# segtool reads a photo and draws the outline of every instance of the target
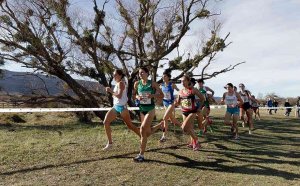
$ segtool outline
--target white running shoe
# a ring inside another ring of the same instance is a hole
[[[245,123],[243,121],[242,123],[242,127],[244,128],[245,127]]]
[[[105,150],[103,151],[111,149],[113,145],[114,144],[107,143],[106,146],[101,150]]]
[[[249,132],[250,136],[252,133],[252,131],[250,129]]]
[[[163,143],[164,142],[167,140],[165,136],[162,136],[159,141]]]

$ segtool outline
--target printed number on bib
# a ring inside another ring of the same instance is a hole
[[[192,103],[191,99],[183,99],[181,102],[182,109],[183,108],[188,109],[192,109]]]
[[[236,107],[235,100],[226,100],[226,103],[227,107],[232,108]]]
[[[163,92],[164,94],[164,98],[163,99],[167,100],[171,100],[171,96],[170,92]]]
[[[151,104],[151,98],[147,97],[152,93],[150,92],[142,92],[144,93],[140,94],[140,104]]]

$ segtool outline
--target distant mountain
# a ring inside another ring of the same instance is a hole
[[[28,95],[32,95],[33,93],[37,93],[41,94],[46,95],[48,94],[45,88],[46,85],[49,95],[58,95],[62,93],[64,84],[63,81],[56,77],[52,76],[48,76],[39,74],[35,74],[24,72],[16,72],[5,70],[3,70],[3,78],[0,79],[0,83],[1,91],[7,93],[11,94]],[[78,82],[97,91],[104,92],[104,88],[101,88],[101,85],[99,83],[95,82],[88,81],[78,80]]]

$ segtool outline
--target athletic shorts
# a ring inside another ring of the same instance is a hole
[[[174,100],[163,100],[163,104],[165,107],[169,107],[172,103],[173,105]]]
[[[237,107],[233,107],[235,108],[227,108],[226,112],[227,112],[233,115],[235,114],[239,115],[239,108]]]
[[[197,109],[195,110],[190,111],[182,112],[183,115],[187,117],[190,113],[197,113]]]
[[[155,105],[154,104],[152,105],[153,104],[149,105],[141,105],[140,103],[139,107],[140,111],[143,115],[145,115],[152,110],[155,109]]]
[[[205,106],[209,111],[210,109],[210,105],[203,105],[202,107],[201,105],[201,111]]]
[[[252,107],[253,111],[256,112],[259,107]]]
[[[252,108],[249,102],[244,102],[241,108],[246,111],[247,111],[247,110]]]
[[[116,112],[120,114],[122,113],[125,108],[126,110],[126,106],[122,105],[114,105],[113,107]]]
[[[200,107],[201,109],[201,105],[199,101],[196,101],[195,104],[196,109],[197,111]]]

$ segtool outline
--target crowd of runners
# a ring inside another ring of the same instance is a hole
[[[210,113],[210,103],[214,101],[214,90],[204,85],[204,79],[197,80],[184,74],[181,80],[183,89],[179,90],[176,85],[171,80],[171,70],[164,70],[161,85],[148,79],[149,71],[145,66],[138,71],[139,80],[134,83],[134,87],[132,91],[132,99],[136,102],[139,109],[141,124],[138,128],[132,124],[129,112],[126,106],[128,101],[127,94],[127,82],[124,74],[122,70],[115,70],[113,75],[116,83],[113,90],[109,86],[105,90],[113,96],[113,107],[108,111],[104,120],[104,126],[108,141],[103,150],[109,150],[113,145],[110,123],[115,120],[118,115],[123,119],[128,128],[134,132],[140,138],[140,152],[133,160],[137,162],[143,162],[148,138],[152,134],[160,128],[162,131],[162,135],[159,141],[163,143],[168,139],[168,126],[169,122],[181,128],[184,133],[190,136],[190,141],[187,146],[197,152],[201,147],[198,138],[203,136],[211,126],[212,120],[209,115]],[[227,83],[225,87],[226,90],[222,96],[221,103],[227,106],[224,118],[224,124],[231,126],[232,140],[239,140],[239,133],[238,120],[241,119],[243,127],[247,124],[249,128],[249,134],[252,134],[254,128],[253,121],[253,113],[255,118],[260,119],[258,102],[249,90],[245,89],[245,85],[242,83],[239,84],[239,90],[231,83]],[[155,101],[162,100],[165,111],[162,120],[159,124],[152,126],[152,122],[155,116]],[[174,115],[174,108],[180,106],[182,113],[182,122],[178,121]],[[178,95],[175,99],[174,90],[178,91]],[[194,128],[194,120],[199,124]]]

